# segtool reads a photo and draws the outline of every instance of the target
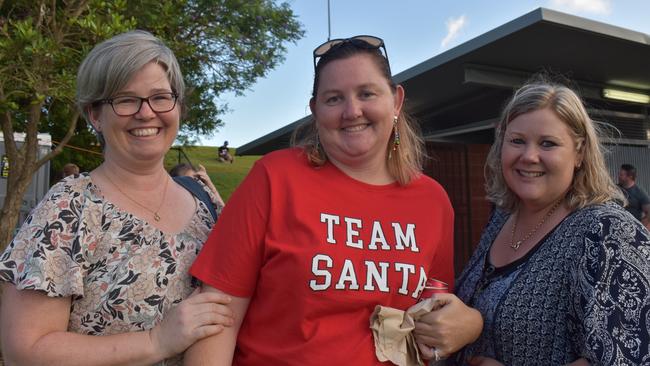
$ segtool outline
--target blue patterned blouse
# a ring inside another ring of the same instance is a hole
[[[457,282],[457,294],[463,301],[479,310],[485,319],[484,329],[479,339],[461,352],[449,363],[464,364],[467,358],[474,355],[482,355],[494,358],[506,365],[564,365],[584,356],[593,365],[650,365],[650,233],[636,220],[620,206],[611,203],[591,206],[576,211],[567,217],[522,259],[501,268],[493,268],[487,259],[491,245],[510,215],[498,209],[493,214],[472,257]]]

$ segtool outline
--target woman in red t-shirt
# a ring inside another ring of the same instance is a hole
[[[383,41],[370,35],[329,41],[314,50],[315,80],[310,106],[314,118],[296,133],[294,148],[274,152],[259,160],[232,197],[191,270],[192,274],[203,282],[205,291],[225,292],[233,297],[232,304],[236,325],[191,347],[186,355],[186,364],[285,365],[383,365],[376,357],[369,318],[376,305],[405,310],[416,303],[427,279],[433,277],[453,283],[453,211],[446,193],[438,183],[420,172],[425,149],[414,122],[403,113],[404,89],[393,83]],[[420,347],[425,357],[448,355],[478,337],[483,322],[478,312],[467,307],[453,295],[444,294],[440,297],[446,304],[439,314],[460,319],[445,324],[430,318],[428,323],[441,325],[431,331],[429,344]]]

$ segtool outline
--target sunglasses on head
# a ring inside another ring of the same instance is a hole
[[[382,49],[388,65],[388,57],[384,42],[382,39],[374,36],[366,35],[359,35],[354,37],[330,40],[320,45],[313,50],[314,64],[315,69],[320,58],[326,55],[330,52],[348,44],[360,49],[370,49],[368,50]]]

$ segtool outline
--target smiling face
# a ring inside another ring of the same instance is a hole
[[[104,104],[90,112],[92,122],[96,130],[102,133],[106,143],[104,153],[105,160],[118,162],[134,166],[161,161],[175,139],[179,128],[180,108],[178,104],[169,112],[159,113],[153,112],[148,103],[143,102],[139,112],[131,116],[117,116],[110,104]],[[173,92],[164,68],[160,65],[155,63],[148,63],[144,67],[134,74],[130,81],[122,90],[111,97],[127,96],[148,97],[155,94]]]
[[[570,189],[573,179],[574,171],[581,161],[576,142],[566,124],[551,110],[547,108],[522,114],[515,118],[507,125],[501,155],[501,160],[503,173],[506,183],[523,205],[540,208],[551,205],[561,197]]]
[[[393,94],[389,84],[370,55],[358,54],[353,56],[332,61],[320,70],[319,83],[316,95],[310,102],[311,111],[315,117],[321,144],[331,162],[345,171],[349,169],[377,169],[386,170],[386,152],[393,126],[394,116],[398,115],[402,106],[404,93],[400,85]]]

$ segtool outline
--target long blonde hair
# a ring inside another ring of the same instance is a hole
[[[504,109],[500,123],[496,130],[495,141],[491,148],[487,158],[485,174],[487,198],[496,205],[510,211],[514,210],[520,201],[506,184],[503,174],[501,156],[506,127],[512,120],[521,115],[534,111],[548,108],[562,121],[568,126],[576,145],[577,151],[582,154],[582,164],[575,169],[572,184],[566,197],[566,203],[570,209],[578,209],[589,205],[603,203],[609,201],[625,202],[625,198],[613,181],[608,172],[603,154],[603,149],[598,137],[600,133],[599,129],[589,116],[579,96],[569,87],[542,80],[528,83],[516,91]]]

